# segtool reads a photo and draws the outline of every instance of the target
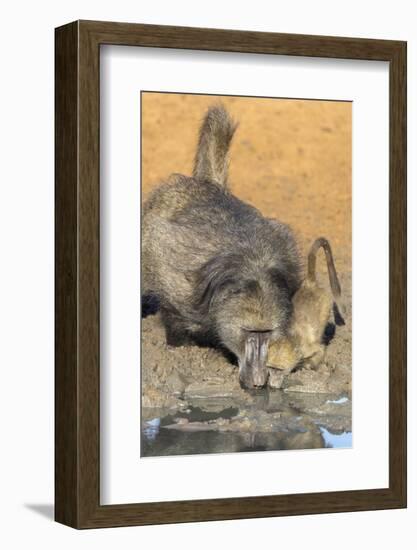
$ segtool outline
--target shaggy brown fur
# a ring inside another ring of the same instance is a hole
[[[300,286],[300,261],[293,233],[285,224],[268,220],[259,211],[235,197],[227,187],[227,168],[229,148],[236,126],[222,106],[216,106],[209,109],[201,126],[193,177],[176,174],[154,191],[144,205],[142,224],[142,288],[144,296],[155,296],[159,303],[169,345],[178,345],[190,340],[226,348],[238,358],[241,383],[248,387],[266,385],[268,374],[266,366],[268,343],[286,335],[292,310],[291,298]]]

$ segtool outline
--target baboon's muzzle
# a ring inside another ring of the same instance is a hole
[[[266,385],[268,378],[268,370],[266,365],[267,359],[269,341],[272,331],[268,330],[261,331],[249,330],[245,330],[246,335],[245,340],[245,352],[243,361],[239,360],[239,374],[241,383],[247,388],[261,388]]]

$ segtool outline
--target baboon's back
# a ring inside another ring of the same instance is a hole
[[[196,320],[195,295],[198,275],[213,258],[233,259],[235,270],[240,277],[260,281],[270,269],[274,269],[292,292],[299,287],[299,259],[294,237],[286,225],[267,220],[253,207],[243,202],[229,192],[226,185],[228,176],[228,152],[236,127],[224,107],[219,105],[209,109],[201,125],[192,178],[174,174],[168,182],[156,189],[145,203],[143,211],[142,236],[142,286],[144,292],[156,294],[160,299],[162,306],[168,306],[180,316]],[[215,269],[222,269],[220,261]]]
[[[252,276],[256,279],[260,272],[272,268],[277,268],[293,277],[298,275],[298,256],[293,236],[287,226],[277,223],[272,224],[253,207],[244,203],[220,186],[211,182],[204,182],[178,175],[174,180],[158,188],[149,199],[144,208],[142,233],[144,290],[156,292],[178,308],[190,303],[193,292],[193,275],[214,256],[231,252],[241,258],[241,275]]]

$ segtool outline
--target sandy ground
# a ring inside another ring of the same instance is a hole
[[[351,387],[351,104],[346,102],[234,98],[219,98],[173,94],[142,93],[142,200],[146,200],[150,191],[173,172],[190,174],[199,124],[208,106],[220,99],[240,124],[231,147],[230,187],[238,197],[254,205],[267,217],[275,217],[291,225],[296,233],[301,250],[305,252],[316,237],[325,235],[331,242],[343,290],[343,301],[347,311],[346,326],[338,327],[336,335],[328,348],[328,364],[321,367],[318,372],[302,371],[291,374],[283,383],[284,392],[294,394],[350,394]],[[178,410],[185,409],[196,399],[212,400],[229,398],[240,403],[253,404],[254,396],[240,388],[236,368],[218,351],[194,346],[173,348],[166,345],[164,330],[157,315],[142,320],[142,406],[145,411],[153,407]],[[318,270],[325,271],[325,261],[318,262]]]

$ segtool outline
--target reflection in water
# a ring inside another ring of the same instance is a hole
[[[143,434],[146,440],[151,441],[157,440],[156,439],[159,434],[160,423],[160,419],[159,418],[155,418],[145,422],[145,425],[143,429]]]
[[[340,404],[346,403],[350,400],[345,396],[344,396],[337,399],[330,399],[325,403]]]
[[[320,429],[326,445],[326,447],[335,448],[352,448],[352,432],[343,432],[339,434],[332,433],[325,428],[321,426]]]
[[[349,448],[352,444],[351,421],[351,400],[346,396],[337,396],[302,394],[287,394],[280,391],[255,394],[250,404],[235,401],[229,398],[221,399],[196,399],[193,404],[181,412],[153,409],[143,410],[143,422],[141,444],[141,457],[158,456],[203,454],[277,450],[332,448]]]

